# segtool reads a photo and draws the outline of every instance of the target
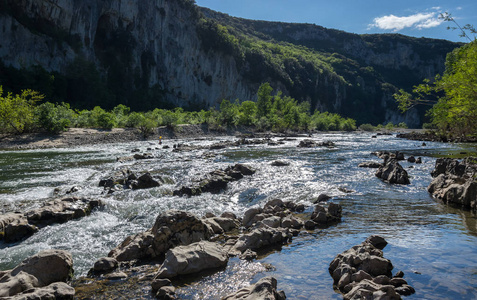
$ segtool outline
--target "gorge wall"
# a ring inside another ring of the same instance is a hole
[[[291,24],[245,20],[199,8],[190,0],[160,0],[148,1],[112,0],[0,0],[0,84],[8,89],[37,88],[55,101],[65,101],[77,106],[90,108],[96,105],[109,108],[121,103],[138,110],[178,106],[193,108],[206,108],[216,106],[224,99],[254,100],[260,83],[269,82],[276,89],[301,101],[309,101],[315,110],[337,112],[360,121],[377,123],[406,121],[411,127],[422,123],[422,112],[415,110],[403,115],[398,114],[392,94],[399,88],[407,88],[444,71],[445,54],[460,45],[448,41],[425,39],[415,39],[397,35],[356,35],[307,24]]]

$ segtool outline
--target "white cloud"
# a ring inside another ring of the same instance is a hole
[[[420,30],[423,29],[435,27],[440,25],[443,22],[437,18],[437,13],[433,12],[429,13],[418,13],[413,15],[400,17],[394,15],[390,15],[377,18],[374,19],[372,24],[369,25],[369,29],[376,27],[380,29],[388,30],[392,30],[395,32],[399,31],[405,28],[415,28]]]

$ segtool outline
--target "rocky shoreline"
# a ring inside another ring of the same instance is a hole
[[[43,281],[35,272],[27,274],[28,283],[13,270],[0,272],[0,297],[11,299],[42,299],[48,297],[67,299],[87,299],[95,296],[97,285],[110,286],[108,282],[121,281],[141,282],[152,290],[152,295],[158,299],[176,299],[176,283],[178,278],[211,274],[226,267],[231,257],[237,257],[241,260],[255,260],[260,253],[291,243],[294,237],[301,233],[327,228],[341,221],[342,207],[325,195],[320,195],[312,208],[279,199],[270,200],[262,207],[253,207],[247,210],[241,218],[227,211],[217,216],[210,213],[201,218],[186,211],[168,211],[158,216],[152,228],[128,237],[105,257],[99,258],[92,267],[87,278],[80,278],[71,282],[72,264],[69,268],[70,275],[55,281]],[[330,274],[334,280],[334,286],[345,299],[382,298],[397,299],[415,292],[402,277],[405,275],[401,271],[392,277],[392,263],[383,257],[382,249],[387,244],[382,237],[372,236],[364,242],[337,256],[330,265]],[[17,242],[33,234],[43,227],[87,216],[93,209],[102,205],[101,201],[67,196],[47,202],[43,207],[23,213],[11,213],[0,216],[0,238],[7,243]],[[477,160],[469,158],[463,161],[439,159],[432,175],[436,179],[429,185],[429,193],[447,203],[455,203],[465,208],[476,209],[477,185],[475,181],[477,170]],[[228,183],[255,174],[255,169],[245,164],[236,164],[225,169],[219,169],[206,174],[200,180],[198,185],[184,186],[173,192],[175,196],[193,197],[202,193],[218,193],[226,189]],[[362,163],[360,167],[377,168],[376,176],[388,184],[410,184],[409,175],[398,162],[406,159],[402,153],[381,151],[372,153],[384,161]],[[155,178],[148,173],[139,176],[128,171],[102,179],[99,183],[109,194],[121,189],[145,189],[161,185],[161,178]],[[278,283],[274,277],[266,277],[254,284],[222,299],[286,299],[285,293],[278,290]],[[233,146],[246,145],[253,142],[243,137],[236,142],[208,146],[210,150]],[[296,147],[337,147],[333,142],[316,143],[312,140],[305,140]],[[69,266],[70,253],[56,253],[52,256],[59,257]],[[254,143],[274,145],[275,141],[266,138],[253,140]],[[186,145],[176,145],[172,151],[185,151],[196,150]],[[407,157],[409,163],[422,163],[421,158]],[[131,159],[151,159],[151,157],[134,157]],[[287,162],[274,161],[278,167]],[[35,256],[22,263],[39,259]],[[109,139],[98,139],[104,143]],[[36,256],[45,256],[44,252]],[[92,137],[88,142],[96,140]]]
[[[437,142],[441,142],[448,143],[446,142],[461,143],[477,143],[477,137],[464,137],[466,136],[458,137],[451,137],[447,135],[443,135],[438,133],[435,131],[418,130],[420,131],[415,131],[403,133],[398,134],[397,137],[410,140],[422,141]]]

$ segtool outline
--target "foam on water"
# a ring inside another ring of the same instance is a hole
[[[338,299],[342,297],[332,290],[332,280],[327,271],[329,264],[335,255],[361,242],[371,234],[381,234],[390,244],[384,251],[397,270],[403,270],[408,281],[419,292],[408,298],[445,299],[465,299],[477,297],[477,222],[472,214],[445,207],[431,199],[426,189],[431,179],[429,173],[433,168],[436,156],[470,150],[468,145],[429,143],[424,148],[421,142],[401,140],[391,136],[382,136],[372,140],[369,134],[346,133],[316,135],[311,138],[318,142],[332,140],[337,147],[296,148],[301,138],[287,140],[280,146],[257,145],[227,148],[218,150],[197,150],[186,152],[174,152],[151,142],[91,146],[74,149],[56,149],[0,152],[0,203],[5,211],[22,210],[38,206],[46,199],[52,197],[55,187],[64,192],[74,186],[82,188],[77,195],[102,200],[105,205],[85,218],[41,229],[37,234],[16,245],[0,244],[0,269],[11,268],[27,257],[43,249],[56,248],[72,251],[76,276],[84,276],[99,257],[105,256],[128,236],[151,228],[157,216],[169,209],[187,210],[202,217],[207,212],[218,214],[229,210],[240,216],[252,205],[262,206],[266,201],[275,198],[311,205],[311,201],[324,192],[333,197],[332,201],[342,203],[344,215],[341,223],[320,231],[302,233],[280,251],[273,252],[258,261],[275,265],[276,271],[265,272],[261,264],[232,260],[226,270],[179,289],[179,294],[186,299],[217,298],[268,275],[274,275],[290,299]],[[172,190],[194,183],[206,173],[237,163],[247,163],[258,170],[255,174],[229,184],[227,190],[219,194],[205,194],[189,198],[172,196]],[[411,176],[411,186],[386,185],[374,176],[375,170],[356,167],[359,163],[378,159],[369,153],[380,150],[400,151],[408,155],[422,156],[424,163],[420,165],[401,162]],[[127,167],[138,174],[146,172],[165,178],[167,182],[160,187],[144,190],[127,190],[108,195],[98,186],[99,179]],[[152,153],[157,159],[119,163],[117,157],[130,156],[133,149]],[[163,141],[170,146],[179,143],[207,145],[220,141],[232,141],[233,137],[213,139]],[[288,161],[289,166],[274,167],[270,164],[276,160]],[[218,287],[225,292],[217,294]]]

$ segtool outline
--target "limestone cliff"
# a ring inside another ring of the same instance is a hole
[[[192,0],[160,0],[148,1],[114,0],[0,0],[0,84],[13,88],[27,88],[19,83],[23,80],[34,86],[37,79],[46,73],[55,75],[55,80],[40,80],[39,89],[45,88],[51,97],[88,107],[99,105],[107,108],[122,103],[137,109],[149,109],[166,105],[201,108],[215,106],[223,99],[254,99],[257,87],[267,80],[275,88],[302,101],[309,101],[313,108],[341,113],[348,116],[379,122],[404,120],[397,113],[391,96],[397,87],[409,86],[443,71],[445,54],[457,45],[446,41],[420,40],[418,44],[433,49],[425,58],[416,48],[417,42],[400,36],[382,37],[353,35],[316,26],[250,21],[230,17],[197,7]],[[323,64],[314,58],[290,57],[278,63],[249,45],[256,40],[305,47],[324,60]],[[415,112],[406,116],[412,126],[421,122],[419,115]],[[393,78],[393,71],[406,80]],[[253,32],[246,32],[243,28],[253,28]],[[366,111],[358,115],[356,110]],[[24,72],[31,74],[25,79]]]

